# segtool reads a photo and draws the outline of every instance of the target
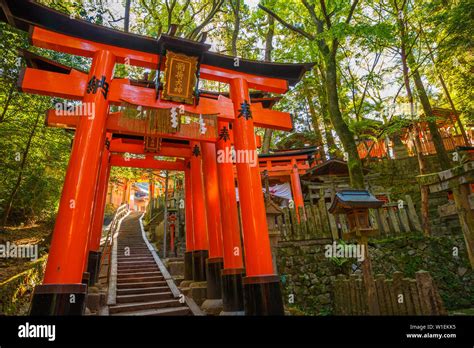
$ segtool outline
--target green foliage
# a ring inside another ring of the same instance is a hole
[[[27,313],[29,303],[29,299],[34,287],[42,281],[47,258],[46,256],[45,256],[31,263],[31,267],[27,270],[1,283],[0,284],[0,313],[7,315],[23,315]]]
[[[0,27],[1,44],[0,70],[4,72],[0,78],[0,155],[2,159],[0,166],[0,217],[4,216],[11,199],[12,208],[9,214],[9,221],[13,222],[43,220],[51,218],[57,207],[69,154],[72,136],[61,129],[48,128],[44,124],[45,111],[53,106],[51,98],[22,93],[16,90],[16,82],[22,64],[21,59],[17,60],[18,49],[28,47],[25,34],[12,29],[1,22]]]

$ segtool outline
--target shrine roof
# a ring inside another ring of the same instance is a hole
[[[272,158],[285,156],[287,156],[310,155],[315,153],[318,149],[317,147],[310,147],[306,148],[289,150],[273,150],[274,152],[266,154],[259,154],[258,158]]]
[[[344,190],[336,193],[335,197],[328,211],[331,213],[340,212],[346,209],[361,208],[378,208],[382,206],[384,202],[378,199],[372,194],[365,190]]]
[[[186,54],[202,53],[202,64],[254,75],[286,80],[290,86],[299,82],[305,72],[311,69],[315,65],[311,63],[276,63],[239,59],[239,67],[234,66],[234,57],[208,51],[211,46],[203,43],[182,38],[161,34],[158,40],[150,37],[129,33],[98,25],[79,19],[72,19],[67,15],[43,5],[27,0],[1,0],[0,20],[9,23],[19,29],[29,31],[33,25],[69,36],[123,48],[155,54],[159,54],[164,47],[179,51]]]
[[[349,172],[347,162],[337,159],[331,159],[324,162],[312,168],[311,167],[305,175],[307,178],[321,176],[349,176]],[[365,174],[369,172],[365,167],[363,170]]]

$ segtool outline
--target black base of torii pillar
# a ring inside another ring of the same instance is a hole
[[[87,284],[45,284],[43,285],[37,285],[34,290],[30,307],[29,315],[34,316],[45,316],[74,315],[79,316],[85,314],[85,304],[87,289]]]
[[[244,273],[244,269],[225,269],[221,271],[222,285],[223,310],[223,314],[229,313],[242,312],[244,311],[243,286],[242,281]]]
[[[206,261],[206,268],[207,290],[207,299],[222,299],[222,288],[221,271],[223,267],[223,258],[208,258]]]
[[[208,257],[208,250],[196,250],[192,252],[192,258],[193,280],[196,281],[206,281],[206,261]]]
[[[101,252],[99,251],[91,251],[93,250],[89,251],[87,267],[87,272],[90,274],[89,285],[94,285],[97,283],[99,276],[100,268]]]
[[[279,316],[284,315],[284,308],[279,278],[278,276],[258,276],[254,277],[247,277],[243,278],[244,307],[245,311],[245,315],[258,316],[266,315],[267,316]]]

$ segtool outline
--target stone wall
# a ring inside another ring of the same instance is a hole
[[[454,235],[449,235],[426,238],[418,234],[409,235],[375,241],[369,245],[374,270],[374,274],[381,273],[389,277],[396,271],[401,271],[408,277],[414,277],[414,273],[419,270],[429,271],[436,283],[447,310],[474,307],[474,273],[471,269],[467,258],[465,245],[460,231]],[[353,260],[344,259],[342,266],[324,256],[325,246],[333,241],[326,239],[316,239],[304,241],[290,241],[280,242],[278,246],[278,271],[281,277],[284,300],[287,308],[291,314],[322,315],[332,314],[333,309],[332,292],[332,281],[337,274],[350,274]],[[453,255],[454,246],[458,251],[458,256]]]
[[[369,182],[372,187],[382,187],[390,196],[391,201],[404,200],[406,195],[410,195],[420,216],[420,208],[421,204],[420,188],[415,177],[419,175],[418,162],[416,157],[408,157],[403,159],[391,160],[386,159],[379,161],[370,163],[368,167],[373,174],[369,174]],[[440,234],[448,232],[452,232],[456,229],[460,228],[459,221],[456,217],[448,220],[440,219],[437,208],[441,205],[448,203],[447,192],[441,192],[429,195],[429,215],[433,234]],[[425,156],[428,172],[436,172],[441,170],[436,155]]]

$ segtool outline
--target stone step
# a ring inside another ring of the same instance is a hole
[[[126,250],[130,251],[130,253],[134,252],[136,253],[140,252],[140,253],[144,252],[148,252],[149,254],[149,250],[146,246],[134,247],[126,245],[121,247],[119,245],[118,248],[118,252],[124,251]],[[127,248],[129,249],[126,249]]]
[[[120,266],[126,266],[143,265],[141,266],[150,265],[156,265],[154,259],[150,259],[150,261],[138,261],[134,260],[128,261],[121,261],[119,265]]]
[[[149,271],[158,270],[158,266],[156,264],[154,265],[150,265],[142,266],[144,265],[130,266],[122,266],[122,268],[119,264],[118,268],[119,272],[130,272],[145,271]]]
[[[132,277],[123,279],[119,278],[117,280],[117,284],[129,283],[148,282],[155,281],[159,281],[164,280],[164,277],[160,275],[154,275],[152,276]]]
[[[138,311],[148,309],[154,309],[163,308],[176,307],[181,306],[179,300],[175,299],[170,299],[166,300],[149,302],[142,302],[127,304],[114,305],[109,307],[109,313],[112,314],[127,312]]]
[[[121,279],[140,278],[144,278],[152,276],[153,277],[155,276],[162,277],[162,276],[161,272],[157,271],[145,272],[139,272],[123,273],[119,271],[118,273],[118,277],[119,281]]]
[[[117,296],[120,295],[129,295],[138,294],[153,293],[157,293],[168,292],[170,287],[166,286],[160,286],[162,287],[156,286],[158,287],[135,288],[129,288],[117,289]]]
[[[163,286],[167,286],[167,282],[163,280],[164,281],[155,281],[145,282],[125,283],[117,283],[117,289],[122,289],[141,288],[149,288]]]
[[[145,255],[138,255],[122,256],[118,257],[118,261],[119,263],[123,262],[132,261],[154,261],[154,259],[152,255],[147,255],[143,254]]]
[[[131,312],[124,312],[111,315],[135,316],[180,316],[191,315],[191,312],[188,307],[180,306],[182,307],[170,307],[166,308],[154,309],[143,310]]]
[[[169,299],[173,298],[173,296],[172,292],[168,291],[169,292],[152,292],[144,294],[139,294],[117,295],[116,298],[116,302],[119,303],[127,303],[146,302],[157,301]]]

